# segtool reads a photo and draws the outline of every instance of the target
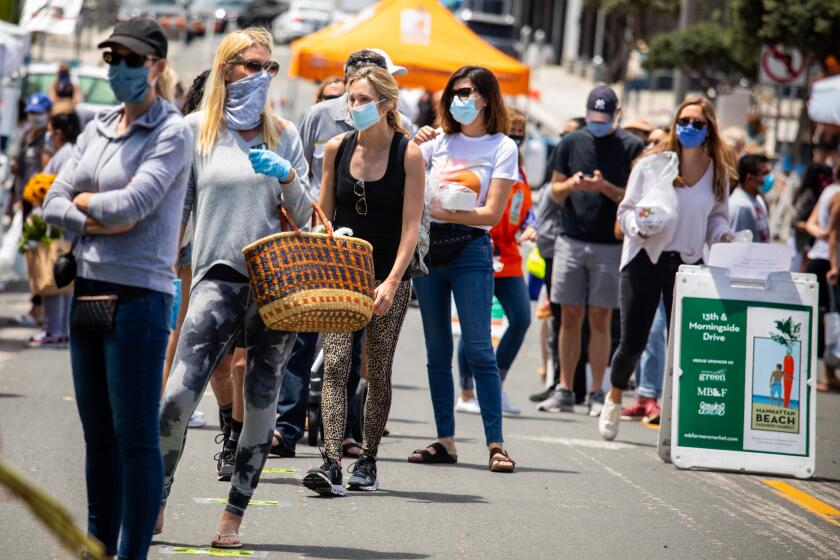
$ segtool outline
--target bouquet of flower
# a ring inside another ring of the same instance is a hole
[[[61,228],[52,227],[45,223],[42,217],[36,214],[32,214],[23,224],[22,233],[18,246],[19,252],[23,254],[28,250],[36,248],[41,242],[48,246],[54,240],[61,239],[62,233]]]
[[[49,190],[57,176],[52,174],[38,173],[31,177],[24,189],[23,198],[32,205],[41,206],[48,190]]]

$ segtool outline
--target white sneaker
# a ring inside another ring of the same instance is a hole
[[[206,420],[203,412],[199,411],[195,411],[191,416],[188,422],[188,428],[200,428],[206,425]]]
[[[600,435],[606,440],[611,441],[615,439],[618,433],[621,411],[621,404],[612,403],[609,399],[606,399],[599,417],[598,426]]]
[[[523,412],[521,408],[512,403],[508,395],[503,391],[502,394],[502,411],[504,414],[515,415],[519,415]]]
[[[476,398],[472,398],[465,401],[459,396],[455,408],[456,411],[461,412],[473,414],[480,414],[481,412],[479,404]]]

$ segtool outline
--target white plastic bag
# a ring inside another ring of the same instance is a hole
[[[0,243],[0,277],[8,277],[12,275],[15,263],[18,257],[18,245],[22,235],[23,223],[23,212],[19,209],[15,213],[9,227],[2,236],[2,243]]]
[[[677,218],[677,198],[673,183],[679,172],[679,160],[676,152],[663,152],[646,158],[638,162],[637,167],[643,178],[643,193],[636,205],[636,224],[640,232],[647,237],[653,236],[668,228]]]
[[[454,182],[443,182],[439,183],[433,179],[428,182],[426,196],[430,198],[429,203],[433,207],[437,206],[448,211],[470,211],[475,209],[478,197],[477,193],[465,186]]]

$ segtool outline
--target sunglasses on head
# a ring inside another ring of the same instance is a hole
[[[125,55],[122,55],[113,51],[105,51],[102,53],[103,61],[109,65],[117,65],[124,61],[128,67],[137,68],[144,66],[147,60],[157,61],[159,59],[148,55],[142,55],[131,52]]]
[[[230,65],[243,65],[247,71],[251,73],[256,73],[264,70],[272,76],[275,76],[279,70],[279,63],[272,61],[263,62],[252,59],[248,60],[239,58],[236,58],[227,63]]]
[[[473,92],[478,93],[478,89],[471,87],[464,87],[453,91],[453,95],[457,97],[462,101],[466,102],[471,96]]]
[[[681,118],[677,120],[677,124],[682,127],[692,126],[695,130],[702,130],[707,127],[707,122],[701,119],[693,118],[687,118]]]
[[[323,101],[336,99],[342,96],[340,95],[322,95],[319,99],[319,101]]]

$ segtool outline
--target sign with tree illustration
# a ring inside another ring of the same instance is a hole
[[[738,451],[770,452],[805,455],[807,442],[805,424],[801,421],[802,399],[807,393],[810,311],[805,306],[783,305],[775,306],[754,302],[697,298],[683,298],[679,360],[682,374],[679,384],[678,441],[679,446]]]

